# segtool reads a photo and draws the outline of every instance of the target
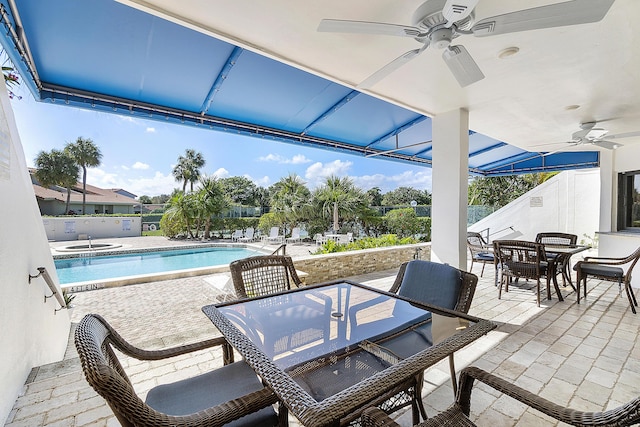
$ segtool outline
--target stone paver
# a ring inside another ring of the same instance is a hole
[[[475,294],[470,314],[495,321],[500,325],[496,330],[456,354],[457,370],[469,365],[475,365],[509,379],[537,394],[580,410],[602,410],[614,407],[640,395],[640,343],[635,340],[640,332],[640,315],[632,315],[625,295],[618,294],[617,285],[605,282],[589,281],[588,298],[578,305],[571,287],[562,288],[565,302],[543,299],[541,308],[536,307],[531,283],[514,286],[498,300],[493,280],[493,270],[488,266]],[[77,323],[85,313],[100,313],[132,344],[145,348],[159,348],[201,340],[219,334],[200,309],[204,305],[219,301],[224,295],[203,276],[77,293],[72,321]],[[18,398],[5,426],[115,426],[119,424],[106,404],[89,386],[83,378],[74,347],[70,344],[64,361],[35,369],[22,395]],[[169,362],[139,362],[123,358],[124,366],[142,398],[151,387],[212,369],[222,364],[220,351],[210,350],[196,355],[179,357]],[[555,421],[479,383],[472,394],[472,417],[480,426],[556,426]],[[447,364],[443,361],[425,372],[424,402],[429,414],[434,414],[448,406],[453,399]],[[396,271],[392,270],[349,278],[386,290],[394,280]],[[160,238],[121,239],[126,246],[149,245],[163,246],[184,244]],[[288,245],[287,252],[293,256],[307,255],[314,245]],[[405,411],[395,417],[401,425],[410,425],[410,415]],[[298,425],[294,418],[289,425]]]

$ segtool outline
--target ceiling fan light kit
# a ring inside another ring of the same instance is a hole
[[[427,0],[417,8],[412,17],[412,25],[403,25],[373,22],[327,19],[321,21],[317,31],[326,32],[358,33],[407,37],[411,37],[423,45],[420,49],[412,50],[398,57],[374,73],[357,87],[362,88],[369,88],[420,54],[430,46],[444,51],[442,56],[460,86],[464,87],[483,79],[484,75],[468,51],[461,45],[451,46],[452,41],[457,37],[468,35],[483,37],[517,32],[598,22],[604,18],[615,0],[572,0],[504,14],[475,21],[474,9],[480,0]],[[512,47],[499,52],[499,58],[506,58],[518,52],[520,48]]]

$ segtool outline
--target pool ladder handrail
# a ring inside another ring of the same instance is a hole
[[[68,308],[63,296],[60,292],[57,291],[57,288],[51,277],[47,271],[45,267],[37,267],[38,274],[34,275],[28,274],[28,282],[31,283],[31,280],[42,276],[51,291],[52,291],[52,294],[48,296],[44,295],[44,302],[46,303],[47,299],[55,296],[56,300],[60,304],[61,308],[59,309],[54,309],[54,313],[63,309]]]
[[[282,244],[270,255],[286,255],[286,244]],[[282,251],[281,253],[279,252]]]

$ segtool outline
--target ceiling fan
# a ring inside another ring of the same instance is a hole
[[[381,68],[358,85],[358,88],[369,88],[423,52],[430,46],[443,50],[442,57],[459,84],[464,87],[483,79],[484,75],[465,47],[461,45],[452,45],[453,40],[462,35],[472,35],[476,37],[483,37],[516,32],[589,23],[600,21],[604,17],[615,0],[575,0],[508,13],[487,18],[475,22],[474,10],[479,0],[427,0],[413,14],[412,24],[408,25],[348,20],[324,19],[319,23],[318,32],[358,33],[407,37],[413,38],[423,45],[420,48],[408,51]]]
[[[611,140],[640,136],[640,131],[629,132],[619,134],[609,135],[607,130],[600,127],[596,127],[597,123],[595,121],[582,123],[579,130],[573,133],[571,141],[564,141],[564,143],[570,144],[569,147],[581,145],[591,145],[607,149],[615,149],[624,145],[622,144]],[[546,156],[559,152],[564,151],[566,147],[544,154]],[[542,145],[559,144],[557,143],[551,143],[549,144],[544,144]]]

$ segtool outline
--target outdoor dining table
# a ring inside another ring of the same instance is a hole
[[[306,427],[335,426],[356,419],[365,407],[382,403],[412,380],[420,379],[424,370],[483,336],[496,327],[495,323],[457,312],[417,303],[396,295],[345,280],[341,280],[265,296],[206,306],[202,310],[229,342],[272,390],[291,413]],[[325,311],[323,316],[309,315],[313,310]],[[420,399],[421,386],[416,384],[417,395],[414,399]]]
[[[571,256],[591,248],[589,245],[573,245],[551,244],[544,244],[544,248],[550,268],[555,287],[558,289],[557,276],[558,268],[561,273],[566,284],[568,282],[575,292],[576,288],[571,280],[570,267],[570,262]],[[560,293],[558,298],[562,300]]]

